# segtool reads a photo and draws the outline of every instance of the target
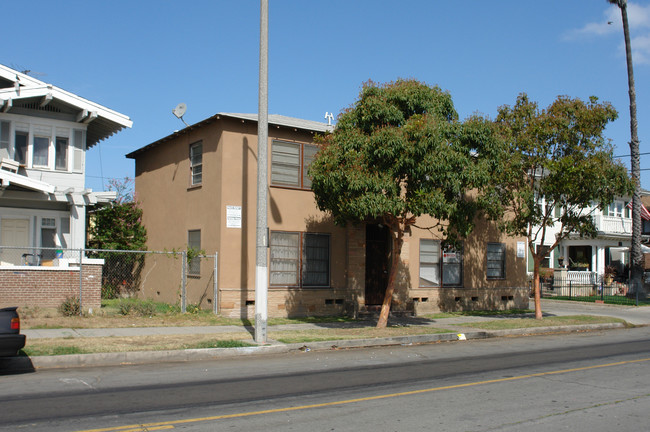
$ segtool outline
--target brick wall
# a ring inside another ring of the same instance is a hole
[[[47,307],[58,307],[68,297],[79,297],[79,290],[80,284],[78,267],[16,267],[0,269],[0,306]],[[102,264],[83,264],[82,269],[83,284],[82,295],[82,310],[87,311],[91,308],[97,310],[101,307],[101,296]]]

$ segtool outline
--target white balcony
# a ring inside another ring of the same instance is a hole
[[[598,232],[605,235],[610,234],[624,234],[631,235],[632,231],[632,219],[623,217],[596,215],[598,216],[594,216],[594,222]]]

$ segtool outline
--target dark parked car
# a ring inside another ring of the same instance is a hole
[[[0,309],[0,356],[15,356],[25,345],[26,339],[25,335],[20,334],[20,319],[17,311],[17,307],[9,307]]]

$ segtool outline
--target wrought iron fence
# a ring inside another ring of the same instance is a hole
[[[193,299],[188,296],[188,292],[203,292],[204,298],[209,288],[214,313],[218,312],[217,259],[218,255],[191,255],[189,260],[187,251],[144,251],[54,248],[40,247],[20,247],[0,246],[0,268],[27,267],[72,267],[79,268],[79,263],[86,259],[93,258],[103,259],[101,290],[103,299],[130,296],[136,296],[153,299],[162,292],[173,293],[182,312],[186,312],[189,304],[201,303],[202,298]],[[80,298],[82,290],[80,285],[79,292]],[[84,277],[80,272],[80,280]]]
[[[543,298],[548,298],[608,303],[608,304],[637,305],[644,302],[645,298],[641,289],[635,289],[625,282],[605,280],[602,276],[592,272],[581,272],[584,273],[583,277],[577,278],[568,278],[564,279],[553,277],[540,278],[540,293]]]

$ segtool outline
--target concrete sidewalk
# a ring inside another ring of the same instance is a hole
[[[72,329],[68,328],[56,329],[26,329],[21,332],[29,339],[106,337],[115,337],[119,336],[126,337],[156,335],[211,334],[234,333],[248,333],[252,335],[254,331],[254,327],[227,325],[223,326],[194,326],[172,327],[137,327],[113,328]],[[466,316],[462,317],[445,318],[433,320],[414,318],[391,317],[388,325],[440,328],[452,330],[462,330],[461,323],[488,321],[495,319],[495,317],[481,317]],[[356,328],[371,327],[375,325],[376,321],[364,321],[346,322],[302,323],[268,326],[268,331],[317,330],[337,328]]]
[[[229,333],[253,333],[253,327],[249,327],[229,325],[225,326],[158,327],[97,328],[93,329],[26,329],[21,332],[29,339],[55,338],[112,337],[122,336],[126,337],[156,335],[210,334]],[[650,307],[644,307],[609,305],[542,299],[542,309],[545,316],[589,315],[606,316],[623,319],[632,325],[650,325]],[[427,319],[400,317],[391,317],[388,325],[399,325],[438,328],[456,331],[467,330],[459,324],[513,318],[517,317],[496,316],[464,316],[431,320]],[[374,321],[358,321],[356,322],[311,323],[277,325],[268,327],[268,331],[297,330],[313,330],[329,328],[348,328],[374,326]],[[530,309],[534,309],[534,305],[531,300]]]
[[[242,348],[225,348],[86,354],[35,357],[31,358],[21,357],[0,360],[0,371],[7,367],[20,368],[39,368],[93,366],[102,366],[173,361],[194,361],[255,354],[282,353],[298,350],[318,350],[395,345],[405,345],[464,339],[479,339],[512,335],[524,335],[560,332],[604,330],[625,327],[620,323],[545,327],[490,331],[479,330],[460,326],[464,323],[517,318],[498,316],[465,316],[432,320],[417,318],[391,318],[388,325],[416,326],[450,330],[452,332],[383,338],[342,340],[302,344],[283,344],[273,341],[266,345]],[[26,329],[21,332],[27,336],[27,340],[43,338],[72,338],[126,336],[238,333],[247,333],[253,336],[253,327],[235,326],[196,326],[192,327],[146,327],[79,329]],[[545,316],[588,315],[608,316],[622,319],[637,326],[650,326],[650,307],[619,306],[550,300],[544,299],[541,304]],[[374,326],[374,321],[358,322],[289,324],[285,325],[269,326],[268,330],[303,330],[333,328],[348,328]],[[535,309],[531,301],[530,309]]]

